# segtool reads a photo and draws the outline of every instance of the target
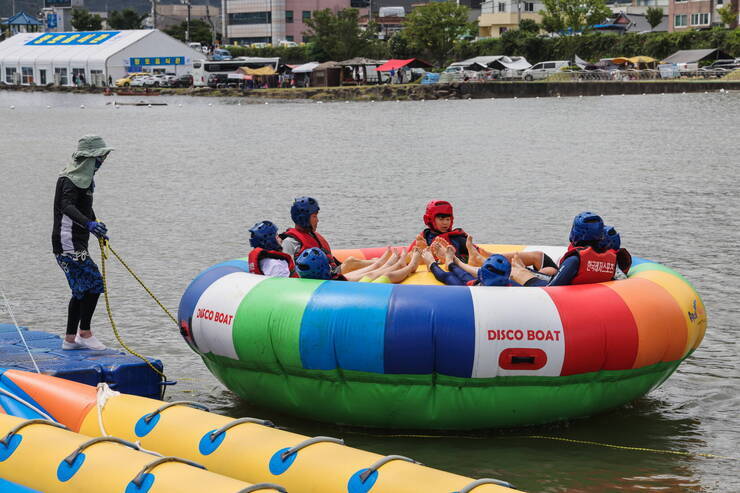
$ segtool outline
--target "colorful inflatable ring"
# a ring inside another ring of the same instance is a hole
[[[598,284],[543,288],[501,287],[456,287],[431,285],[430,273],[419,273],[400,285],[275,278],[249,274],[245,260],[224,262],[204,271],[193,280],[180,301],[179,320],[183,336],[215,375],[230,389],[252,403],[316,420],[373,427],[440,429],[470,429],[529,425],[589,416],[627,403],[660,385],[701,342],[706,328],[706,314],[701,298],[683,277],[660,264],[635,258],[628,279]],[[337,258],[377,256],[379,249],[336,251]],[[527,247],[558,258],[566,249],[553,247]],[[520,245],[483,245],[491,251],[513,251],[526,249]]]

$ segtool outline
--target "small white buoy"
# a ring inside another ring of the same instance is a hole
[[[211,107],[214,105],[212,103],[208,103],[208,106]]]
[[[151,108],[152,106],[152,104],[148,104],[148,108]]]
[[[705,90],[704,94],[708,94],[707,90],[706,92]]]
[[[719,91],[720,93],[724,93],[726,92],[724,88],[721,88]]]
[[[120,106],[118,105],[113,106],[116,108],[114,109],[120,109]]]
[[[369,102],[374,103],[375,103],[375,100],[372,100]]]
[[[647,95],[645,94],[647,93],[642,93],[643,96]]]
[[[491,100],[495,100],[495,98],[493,97],[490,98]]]
[[[266,105],[267,105],[270,103],[268,102],[263,103]]]
[[[664,92],[660,94],[663,96],[666,94]]]
[[[9,108],[10,110],[14,110],[15,108],[14,104],[13,106],[12,104]]]
[[[583,95],[579,95],[579,98],[583,98]]]
[[[238,102],[238,106],[242,106],[242,103],[240,102]]]
[[[472,100],[472,98],[468,97],[467,100]]]
[[[180,104],[178,104],[178,107],[182,107],[183,106],[180,102]]]
[[[350,101],[345,101],[345,104],[348,104],[349,102]]]
[[[426,100],[424,99],[419,100],[423,102]]]
[[[47,105],[47,109],[51,109],[51,106],[49,105]]]
[[[445,98],[445,101],[448,101],[450,99]]]
[[[535,99],[539,99],[539,96],[538,96],[536,97],[535,98]]]
[[[620,96],[624,97],[626,95],[624,93]]]
[[[687,93],[685,91],[681,93],[684,95]]]
[[[401,101],[397,99],[396,102],[398,103]]]
[[[81,109],[85,109],[85,105],[83,104],[81,105],[80,106]]]
[[[605,95],[601,94],[600,93],[600,97],[603,97]]]
[[[515,100],[519,98],[515,96],[513,99]]]
[[[560,96],[558,93],[557,98],[561,98],[561,94]]]

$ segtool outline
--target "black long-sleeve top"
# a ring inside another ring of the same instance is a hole
[[[86,189],[79,188],[68,178],[61,175],[57,181],[54,202],[54,216],[52,238],[52,245],[54,254],[87,250],[90,233],[87,228],[87,223],[96,219],[93,209],[93,198],[94,182]]]

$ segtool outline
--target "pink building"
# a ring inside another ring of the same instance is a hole
[[[228,21],[228,37],[230,41],[245,45],[256,43],[269,43],[276,45],[284,41],[300,43],[306,41],[303,33],[308,29],[303,20],[309,19],[316,10],[330,9],[335,12],[350,7],[350,0],[226,0],[226,8]]]

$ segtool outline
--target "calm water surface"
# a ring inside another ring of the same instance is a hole
[[[632,451],[531,438],[527,435],[544,435],[630,446],[740,457],[740,374],[736,363],[740,266],[740,209],[737,179],[740,93],[546,99],[365,103],[280,103],[238,105],[231,100],[153,98],[170,106],[114,108],[104,96],[0,93],[0,277],[21,324],[63,333],[69,292],[51,253],[50,238],[54,182],[82,133],[100,133],[116,150],[97,177],[96,212],[109,226],[112,244],[172,310],[188,283],[202,268],[247,253],[247,227],[266,217],[286,227],[292,198],[308,193],[322,204],[321,230],[336,248],[408,243],[422,227],[422,208],[430,198],[448,199],[455,204],[456,222],[484,243],[565,244],[572,215],[586,209],[598,211],[620,231],[624,244],[636,255],[656,260],[677,269],[695,284],[707,307],[709,327],[702,345],[663,386],[642,399],[609,413],[584,420],[530,429],[428,438],[401,437],[299,420],[248,405],[216,381],[155,305],[118,265],[110,275],[113,311],[126,340],[140,352],[163,359],[168,376],[181,382],[168,393],[168,399],[196,399],[227,415],[267,417],[300,433],[343,436],[351,446],[409,456],[426,464],[473,477],[500,477],[528,491],[740,491],[740,461]],[[116,345],[101,308],[92,321],[102,341]]]

